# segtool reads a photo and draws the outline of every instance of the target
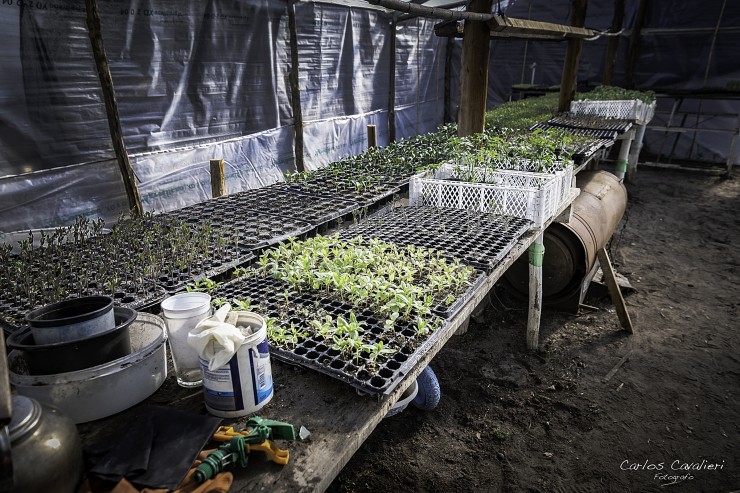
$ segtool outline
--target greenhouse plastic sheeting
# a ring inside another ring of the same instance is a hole
[[[301,103],[304,121],[309,122],[344,116],[362,114],[388,107],[389,57],[389,15],[361,8],[319,3],[302,3],[296,5]]]
[[[434,33],[434,25],[437,21],[433,19],[417,18],[399,25],[396,44],[396,89],[395,93],[396,135],[398,139],[435,130],[443,121],[444,113],[444,82],[446,46],[446,39],[437,37]]]
[[[32,228],[48,228],[71,223],[79,216],[102,217],[109,221],[115,220],[120,214],[128,210],[128,203],[120,177],[120,172],[115,160],[55,169],[19,176],[0,178],[0,242],[6,233]]]
[[[136,174],[143,206],[146,211],[168,211],[211,199],[210,159],[224,159],[224,163],[227,193],[234,193],[253,188],[258,188],[282,180],[285,172],[294,169],[293,142],[294,129],[291,125],[237,139],[180,150],[176,153],[170,152],[150,153],[132,157],[132,164]]]
[[[350,117],[338,117],[330,120],[310,123],[304,129],[306,170],[315,170],[349,155],[355,155],[367,149],[368,145],[367,134],[367,125],[376,125],[376,133],[378,145],[388,145],[388,111],[379,111],[361,115],[354,115]]]
[[[183,2],[179,0],[159,0],[150,2],[99,0],[102,31],[113,78],[126,145],[130,153],[170,149],[239,137],[291,123],[291,109],[286,87],[288,67],[286,3],[278,0]]]
[[[103,38],[113,80],[123,134],[146,210],[170,210],[210,197],[209,159],[224,158],[227,170],[227,189],[231,192],[272,183],[294,165],[294,129],[288,77],[290,67],[287,4],[281,0],[182,2],[175,0],[98,0]],[[66,224],[82,213],[113,219],[127,203],[114,157],[109,128],[87,30],[84,4],[73,0],[37,3],[7,1],[0,6],[0,25],[5,35],[5,50],[0,55],[4,69],[0,75],[0,153],[1,231]],[[379,144],[387,143],[390,14],[361,1],[348,0],[339,2],[300,2],[296,5],[306,165],[310,170],[367,148],[366,124],[376,124]],[[398,25],[398,43],[405,51],[396,58],[401,111],[399,122],[413,122],[413,130],[398,128],[399,136],[432,130],[442,122],[444,41],[433,36],[433,21],[420,19]],[[23,197],[26,209],[19,214],[11,198]]]
[[[25,7],[26,2],[6,1],[0,5],[0,29],[3,34],[3,48],[0,55],[0,176],[14,175],[109,159],[114,157],[99,81],[86,28],[84,3],[75,1],[48,3],[43,1],[44,9]]]

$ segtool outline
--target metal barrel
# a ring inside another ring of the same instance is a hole
[[[627,190],[615,175],[605,171],[582,171],[577,175],[576,184],[582,191],[573,204],[573,214],[569,223],[554,223],[545,231],[544,238],[545,253],[543,267],[543,302],[548,305],[558,305],[571,298],[580,291],[584,280],[594,265],[597,251],[606,245],[623,216],[627,203]],[[517,297],[526,297],[528,292],[528,276],[527,255],[518,259],[504,275],[504,281]]]

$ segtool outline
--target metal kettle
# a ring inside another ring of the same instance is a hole
[[[0,492],[26,493],[48,491],[63,493],[76,491],[81,481],[84,470],[81,441],[75,425],[72,420],[53,407],[43,405],[29,397],[17,395],[11,397],[4,337],[0,328]]]

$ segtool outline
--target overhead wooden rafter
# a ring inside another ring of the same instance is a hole
[[[587,39],[597,37],[603,33],[587,28],[581,28],[551,23],[505,17],[491,14],[495,18],[487,22],[491,30],[489,38],[513,38],[558,41],[570,39]],[[440,37],[451,37],[462,38],[464,33],[464,23],[456,21],[446,21],[435,25],[435,34]]]
[[[414,3],[401,0],[367,0],[372,4],[411,15],[432,18],[443,19],[455,22],[449,23],[442,23],[435,27],[435,33],[439,36],[446,36],[463,37],[464,26],[456,21],[466,20],[487,22],[490,29],[490,38],[508,37],[559,40],[571,38],[581,39],[598,37],[602,32],[591,29],[531,20],[512,18],[499,14],[452,10],[441,8],[428,7]]]

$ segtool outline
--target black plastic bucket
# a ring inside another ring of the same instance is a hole
[[[73,298],[38,308],[27,313],[25,319],[33,334],[35,342],[43,344],[51,344],[85,339],[96,334],[107,332],[115,326],[112,298],[105,296],[89,296],[87,297]]]
[[[115,326],[113,328],[85,339],[49,344],[36,344],[30,328],[15,332],[7,340],[8,347],[19,351],[26,363],[29,374],[34,375],[45,375],[70,372],[84,369],[102,364],[127,355],[131,353],[131,347],[129,333],[129,328],[137,316],[137,311],[128,308],[116,307],[114,311]]]

